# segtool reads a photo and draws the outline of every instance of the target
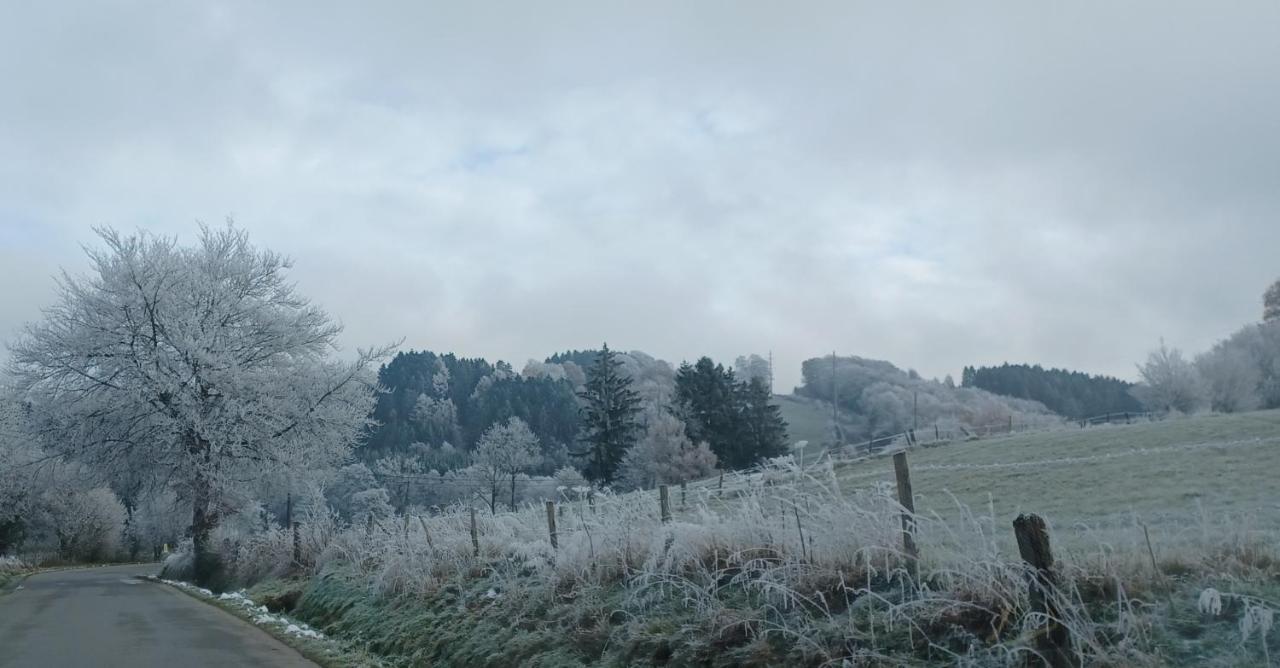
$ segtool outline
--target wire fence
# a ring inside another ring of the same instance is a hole
[[[929,427],[908,429],[901,432],[828,448],[826,453],[838,456],[860,456],[882,452],[899,443],[908,447],[920,446],[929,447],[957,441],[967,441],[998,436],[1007,436],[1016,434],[1052,431],[1075,425],[1082,429],[1104,425],[1160,421],[1168,417],[1168,412],[1115,412],[1077,420],[1068,418],[1057,420],[1018,422],[1012,417],[977,425],[966,425],[962,423],[943,429],[936,423]]]

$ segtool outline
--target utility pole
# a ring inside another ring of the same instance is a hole
[[[769,349],[768,356],[768,378],[770,395],[772,396],[774,392],[774,384],[773,361],[772,351]]]
[[[840,430],[838,423],[838,401],[836,377],[836,353],[833,349],[832,356],[832,383],[833,435],[834,444],[838,447],[841,443]]]
[[[918,391],[913,391],[913,433],[918,427]]]

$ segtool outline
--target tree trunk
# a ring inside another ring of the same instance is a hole
[[[516,510],[516,474],[512,473],[511,480],[510,490],[511,494],[510,501],[510,505],[513,512],[517,511]]]
[[[198,466],[193,479],[192,500],[192,522],[189,529],[193,544],[193,581],[202,586],[208,586],[218,570],[218,558],[211,543],[211,534],[217,523],[216,513],[213,507],[213,484],[210,478],[209,468],[212,464],[212,456],[210,444],[197,436],[191,436],[190,443],[191,450],[202,462]]]
[[[194,563],[192,577],[196,584],[206,587],[212,579],[217,569],[218,561],[216,553],[212,550],[211,535],[216,520],[210,508],[210,495],[207,482],[201,475],[197,481],[197,486],[193,496],[193,511],[190,532],[193,543]]]

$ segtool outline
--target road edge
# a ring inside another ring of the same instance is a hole
[[[326,636],[322,639],[312,639],[288,633],[277,627],[256,622],[249,609],[212,595],[207,596],[197,588],[186,583],[174,583],[155,576],[135,576],[140,580],[164,587],[221,610],[263,632],[291,648],[310,661],[323,668],[381,668],[384,664],[371,656],[346,647],[337,639]],[[285,619],[290,619],[283,615],[275,615]]]
[[[17,575],[0,586],[0,598],[18,589],[25,580],[33,576],[45,573],[75,570],[83,570],[119,566],[146,565],[161,562],[122,562],[118,563],[95,563],[41,567],[37,567]]]

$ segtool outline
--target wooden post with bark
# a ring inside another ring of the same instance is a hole
[[[668,486],[664,484],[659,486],[660,515],[662,523],[668,523],[672,520],[669,500],[669,490]]]
[[[1013,523],[1020,556],[1029,565],[1028,574],[1029,600],[1033,612],[1045,617],[1044,625],[1036,631],[1036,650],[1039,656],[1037,665],[1043,665],[1052,668],[1079,668],[1079,660],[1072,648],[1070,629],[1062,623],[1062,617],[1056,597],[1058,593],[1049,534],[1044,520],[1036,514],[1024,514],[1015,519]]]
[[[480,552],[479,548],[477,520],[476,511],[473,505],[470,509],[470,534],[474,555],[478,557]]]
[[[906,564],[909,575],[914,581],[918,576],[918,550],[915,540],[915,534],[914,501],[906,452],[897,452],[893,457],[899,503],[904,509],[901,517],[903,546],[906,557]]]
[[[556,513],[554,501],[545,501],[547,520],[551,545],[553,549],[558,549],[558,538],[556,524]]]

